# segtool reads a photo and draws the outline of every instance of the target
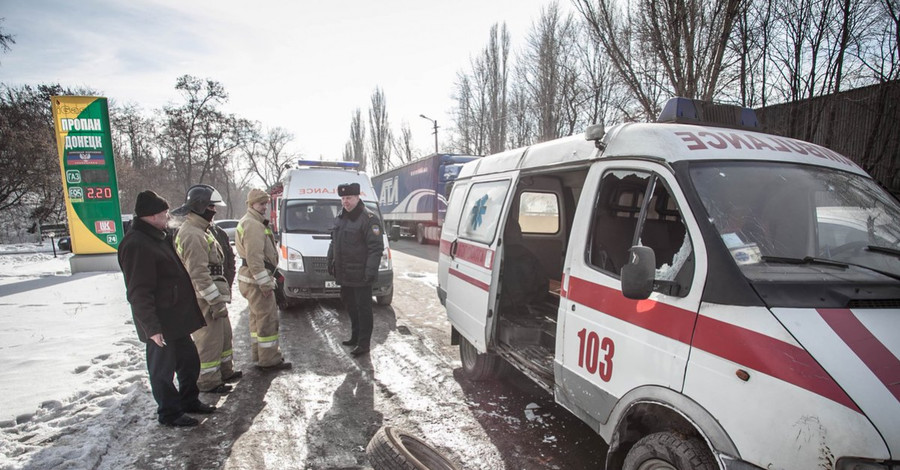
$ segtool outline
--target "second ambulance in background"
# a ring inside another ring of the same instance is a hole
[[[303,299],[340,298],[340,287],[326,271],[326,258],[334,219],[341,212],[341,200],[337,193],[338,184],[358,183],[361,189],[360,200],[384,222],[369,175],[358,170],[358,162],[326,162],[300,160],[296,169],[291,169],[283,180],[282,194],[273,196],[273,218],[279,241],[279,270],[284,276],[280,289],[283,296],[279,302],[284,309]],[[393,294],[393,274],[388,237],[384,234],[384,251],[379,268],[378,278],[373,285],[373,294],[379,305],[391,305]]]

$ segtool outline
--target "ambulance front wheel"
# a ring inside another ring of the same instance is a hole
[[[712,470],[719,468],[709,450],[702,441],[694,437],[689,437],[670,432],[659,432],[643,437],[631,448],[626,456],[622,470]]]
[[[460,357],[464,373],[470,379],[476,381],[492,380],[498,377],[502,359],[498,356],[491,354],[485,354],[479,353],[475,347],[464,337],[460,336]]]

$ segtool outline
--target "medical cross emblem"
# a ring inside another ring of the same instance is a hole
[[[488,200],[488,195],[486,194],[476,201],[476,202],[472,209],[472,220],[471,224],[473,230],[477,230],[477,229],[482,223],[482,217],[486,210],[486,204]]]

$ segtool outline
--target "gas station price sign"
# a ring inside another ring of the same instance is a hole
[[[51,100],[69,228],[73,254],[115,253],[124,234],[122,224],[114,160],[112,150],[107,99],[102,97],[62,96],[52,96]]]

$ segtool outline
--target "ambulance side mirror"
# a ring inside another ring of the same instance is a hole
[[[621,274],[622,292],[626,298],[638,300],[647,299],[652,291],[655,274],[655,254],[651,247],[640,246],[633,246],[629,251],[628,260],[627,264],[622,267]]]

